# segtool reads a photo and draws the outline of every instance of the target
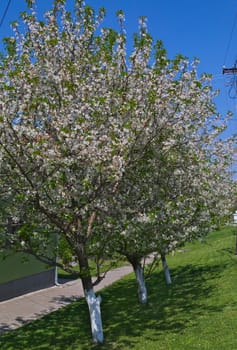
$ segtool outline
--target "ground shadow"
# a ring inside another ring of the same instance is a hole
[[[136,286],[131,282],[123,288],[121,280],[121,294],[125,291],[121,297],[117,296],[116,305],[111,305],[115,300],[110,302],[106,296],[109,291],[104,291],[105,297],[104,316],[107,308],[113,308],[112,317],[110,314],[110,319],[106,319],[106,333],[108,333],[107,339],[111,338],[112,342],[116,339],[118,344],[118,337],[121,337],[120,345],[122,350],[124,345],[132,349],[136,349],[136,344],[137,338],[146,333],[146,329],[149,329],[149,337],[157,340],[160,334],[167,331],[181,333],[190,322],[195,326],[196,319],[201,315],[220,311],[220,307],[212,306],[207,306],[206,301],[215,291],[215,284],[210,283],[224,271],[225,266],[199,266],[189,265],[171,270],[174,282],[172,286],[167,286],[164,281],[163,272],[155,273],[147,283],[149,294],[149,300],[146,306],[139,305],[134,298]],[[117,285],[111,287],[109,293],[116,294]],[[129,342],[123,343],[124,334],[129,334]]]
[[[147,282],[149,293],[149,300],[147,305],[143,306],[137,303],[135,279],[127,277],[115,283],[101,292],[102,298],[102,315],[106,342],[100,349],[107,350],[122,350],[126,347],[135,350],[138,337],[142,334],[152,340],[156,340],[162,332],[168,331],[177,332],[182,332],[187,325],[194,324],[196,319],[203,314],[220,311],[220,307],[208,307],[205,302],[215,291],[215,283],[211,282],[224,272],[225,265],[200,266],[188,265],[171,270],[174,282],[173,286],[166,286],[162,271],[154,273]],[[88,310],[84,298],[27,325],[16,331],[12,331],[0,337],[0,350],[42,350],[46,349],[63,350],[72,350],[76,349],[91,350],[98,348],[91,341]]]

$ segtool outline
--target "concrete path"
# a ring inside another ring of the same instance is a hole
[[[58,286],[55,286],[8,300],[6,301],[0,302],[0,334],[6,331],[17,328],[31,321],[41,317],[66,305],[73,301],[77,300],[83,297],[83,290],[80,280],[75,280],[63,283]],[[125,266],[108,272],[106,276],[95,289],[96,292],[118,280],[133,271],[131,266]]]

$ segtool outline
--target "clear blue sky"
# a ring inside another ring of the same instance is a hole
[[[237,110],[236,106],[237,100],[230,99],[228,96],[227,77],[222,77],[222,65],[229,67],[233,66],[237,57],[237,0],[201,0],[197,1],[181,0],[86,0],[87,4],[95,8],[104,7],[107,9],[107,14],[106,25],[111,26],[116,26],[116,10],[123,9],[126,17],[126,28],[128,36],[131,40],[134,32],[136,32],[138,27],[138,17],[142,15],[148,17],[148,27],[150,32],[154,38],[162,40],[170,58],[179,53],[191,59],[195,57],[199,58],[201,62],[199,68],[200,73],[205,72],[213,74],[213,86],[221,91],[220,95],[216,102],[218,110],[223,114],[228,110],[232,110],[235,114],[231,123],[228,129],[230,133],[237,132]],[[0,30],[0,39],[11,34],[9,22],[18,18],[19,12],[26,9],[25,0],[11,0],[8,11]],[[37,0],[38,8],[39,12],[41,13],[49,8],[52,0]],[[0,11],[0,19],[3,14],[9,0],[1,0]],[[68,0],[69,7],[73,4],[73,0]]]

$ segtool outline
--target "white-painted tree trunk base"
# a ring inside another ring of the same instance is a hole
[[[147,290],[146,288],[144,276],[144,272],[142,266],[138,265],[135,269],[136,281],[137,279],[138,287],[138,293],[139,301],[144,304],[147,303]]]
[[[91,322],[91,326],[93,341],[96,343],[103,343],[103,330],[101,314],[100,306],[101,300],[101,296],[96,297],[96,296],[93,290],[85,291],[85,295],[89,310],[90,318]]]
[[[165,257],[162,257],[162,263],[164,271],[166,282],[168,284],[172,284],[172,280],[171,278],[169,269],[167,264],[166,259]]]

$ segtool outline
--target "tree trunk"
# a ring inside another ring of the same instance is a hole
[[[170,273],[166,259],[165,254],[161,254],[162,266],[163,266],[166,282],[168,284],[172,284],[172,280],[170,274]]]
[[[85,290],[85,295],[89,310],[91,325],[92,337],[94,342],[97,343],[103,343],[103,328],[101,314],[100,306],[101,300],[101,296],[96,297],[95,293],[94,293],[93,289],[89,290]]]
[[[236,234],[236,242],[235,251],[235,255],[237,255],[237,232]]]
[[[138,298],[140,302],[140,303],[144,304],[147,303],[147,291],[145,283],[144,275],[144,271],[140,263],[136,263],[138,264],[134,264],[133,267],[136,276],[136,280],[138,284]]]
[[[87,303],[89,311],[90,317],[91,328],[93,341],[96,343],[103,343],[103,328],[100,308],[101,298],[100,296],[96,297],[93,288],[92,278],[90,272],[88,260],[84,247],[82,247],[78,256],[80,271],[82,275],[81,279],[83,287],[84,293]]]

